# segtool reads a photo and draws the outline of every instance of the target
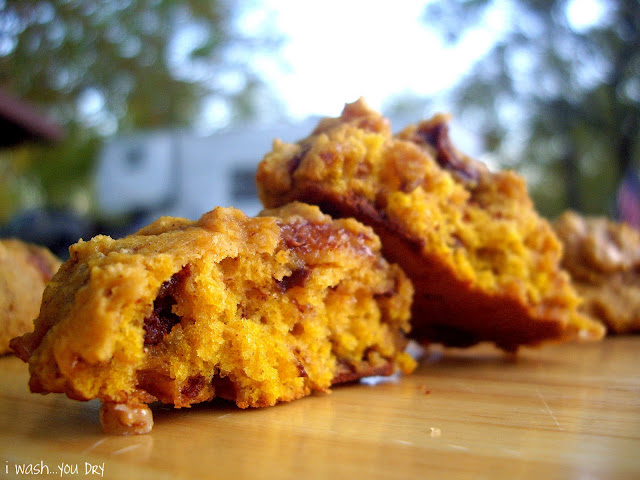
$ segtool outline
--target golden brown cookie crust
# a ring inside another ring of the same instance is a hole
[[[98,398],[108,405],[103,410],[103,422],[112,432],[126,426],[147,429],[144,404],[157,400],[182,407],[219,397],[231,400],[241,407],[258,407],[293,400],[317,391],[327,392],[334,383],[355,380],[369,374],[389,374],[399,369],[409,372],[415,365],[404,351],[413,288],[401,269],[381,258],[379,239],[371,229],[351,219],[333,221],[316,207],[295,203],[251,219],[233,208],[216,208],[196,222],[166,217],[126,238],[116,240],[103,236],[71,246],[70,257],[47,287],[35,331],[11,343],[20,357],[29,362],[32,392],[62,392],[73,398],[84,400]],[[113,408],[113,404],[125,404],[127,408]]]
[[[448,138],[448,116],[440,115],[406,128],[397,135],[392,135],[389,121],[360,101],[346,105],[341,117],[321,121],[310,136],[295,144],[277,141],[258,167],[257,180],[260,198],[267,207],[274,207],[295,200],[319,205],[323,211],[337,217],[353,217],[371,226],[381,238],[385,257],[401,266],[411,279],[416,290],[412,318],[412,335],[421,341],[463,346],[490,340],[505,350],[515,350],[519,346],[574,339],[600,339],[604,332],[600,325],[578,312],[579,297],[571,285],[567,274],[560,269],[561,246],[548,223],[535,212],[523,179],[511,171],[490,172],[485,165],[459,152]]]
[[[48,249],[14,239],[0,239],[0,354],[10,353],[9,343],[12,338],[25,334],[33,329],[33,321],[38,315],[43,292],[47,281],[51,278],[61,263]]]

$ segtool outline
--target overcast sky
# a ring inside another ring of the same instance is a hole
[[[479,25],[465,36],[460,44],[452,47],[443,44],[437,34],[430,30],[423,21],[425,5],[430,2],[423,0],[370,1],[360,0],[325,0],[321,2],[304,2],[292,0],[257,0],[243,17],[243,28],[253,29],[268,16],[275,24],[276,30],[287,38],[276,63],[267,57],[256,59],[258,67],[286,106],[290,115],[294,117],[337,114],[345,103],[364,96],[373,108],[380,109],[386,100],[398,94],[409,93],[425,96],[437,95],[459,79],[491,46],[499,34],[512,5],[509,0],[497,0]],[[567,10],[568,21],[578,29],[594,24],[604,14],[605,4],[600,0],[569,0]]]
[[[266,8],[254,10],[245,20],[248,28],[270,9],[278,12],[273,17],[277,30],[287,38],[280,52],[280,63],[271,62],[267,57],[259,62],[265,78],[275,88],[292,117],[303,117],[314,114],[333,115],[338,114],[344,103],[364,96],[372,107],[379,109],[388,98],[406,91],[422,95],[432,95],[443,90],[467,70],[473,60],[485,52],[491,44],[494,25],[477,29],[456,49],[447,48],[442,44],[437,35],[426,28],[422,20],[425,1],[364,1],[326,0],[322,2],[301,2],[281,0],[262,0]]]

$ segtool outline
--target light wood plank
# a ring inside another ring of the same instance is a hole
[[[47,464],[52,479],[60,463],[78,467],[78,475],[65,478],[101,478],[85,474],[86,464],[104,465],[104,478],[248,478],[490,478],[494,479],[531,478],[590,478],[623,479],[640,478],[640,369],[637,362],[640,336],[609,338],[600,344],[547,346],[537,350],[525,350],[515,359],[486,346],[465,350],[432,349],[422,360],[416,373],[371,385],[363,383],[335,388],[331,395],[318,395],[270,408],[241,410],[228,403],[216,401],[181,411],[154,406],[155,427],[150,435],[131,437],[103,436],[97,418],[99,402],[75,402],[61,395],[35,395],[28,392],[28,367],[14,357],[0,357],[0,477],[28,478],[15,473],[16,464]]]

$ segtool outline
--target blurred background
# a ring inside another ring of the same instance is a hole
[[[101,233],[119,237],[166,213],[194,218],[217,205],[234,205],[254,215],[259,209],[253,177],[256,166],[276,136],[291,142],[307,135],[320,116],[338,116],[344,104],[363,95],[371,107],[391,117],[394,131],[442,110],[454,114],[451,136],[461,149],[497,168],[513,168],[525,176],[539,212],[552,219],[568,207],[589,214],[609,215],[640,226],[640,184],[637,171],[640,157],[640,2],[636,0],[439,0],[394,2],[344,1],[303,2],[267,0],[234,1],[158,0],[44,1],[0,0],[0,236],[15,236],[48,246],[63,258],[69,243]]]

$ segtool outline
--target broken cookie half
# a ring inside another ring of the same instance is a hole
[[[34,332],[11,341],[16,354],[30,364],[30,390],[41,393],[60,392],[79,400],[100,399],[103,403],[101,418],[105,430],[115,433],[146,433],[152,428],[152,416],[147,404],[156,400],[182,408],[218,397],[233,401],[240,407],[261,407],[298,399],[314,391],[327,392],[332,385],[371,375],[389,375],[399,369],[408,373],[416,364],[405,351],[413,287],[400,268],[382,259],[379,239],[371,229],[351,219],[333,221],[316,207],[295,203],[251,219],[234,208],[217,208],[195,221],[166,217],[119,241],[102,235],[70,247],[70,257],[47,286]]]
[[[309,136],[296,143],[276,142],[258,167],[257,179],[260,198],[265,206],[273,208],[295,200],[317,205],[325,212],[336,217],[352,217],[372,227],[380,237],[385,257],[401,266],[412,281],[416,291],[412,315],[412,335],[421,342],[463,347],[487,340],[508,351],[515,351],[520,346],[579,339],[592,341],[603,337],[604,327],[579,312],[580,299],[561,265],[562,247],[547,221],[537,215],[522,177],[511,171],[492,172],[483,164],[463,154],[454,147],[448,135],[448,116],[440,115],[407,127],[393,136],[389,120],[369,108],[362,99],[345,107],[340,117],[323,119]]]

